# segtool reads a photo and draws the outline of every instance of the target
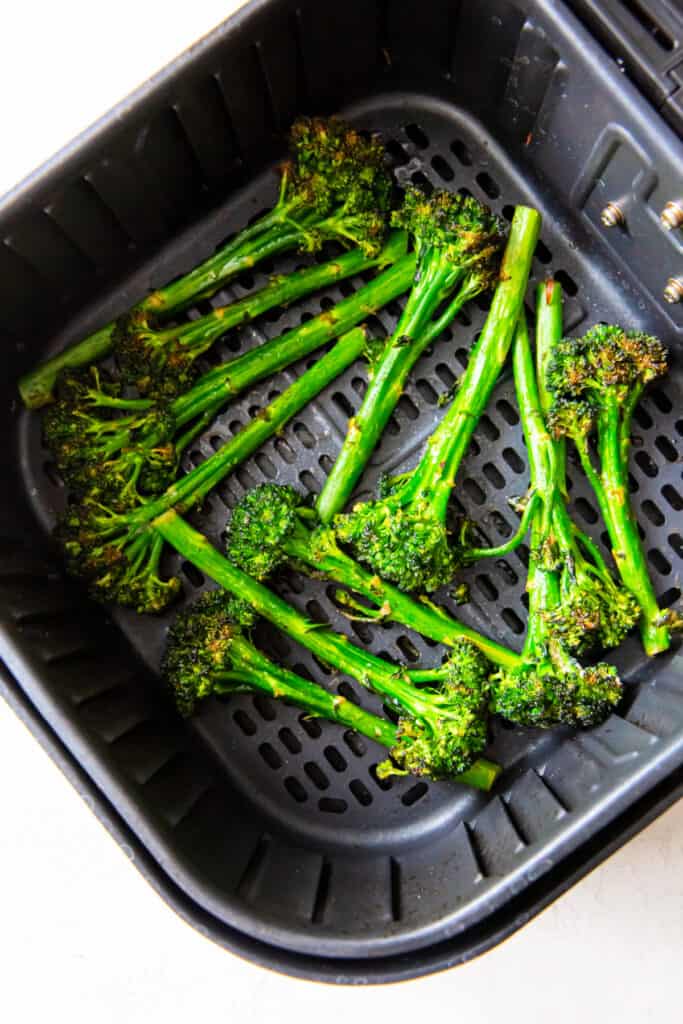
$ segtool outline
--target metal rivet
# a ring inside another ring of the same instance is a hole
[[[615,202],[610,201],[603,209],[600,216],[601,221],[604,226],[610,228],[618,226],[622,226],[625,222],[625,216],[620,206]]]
[[[683,200],[677,201],[670,201],[666,203],[660,215],[660,221],[663,227],[667,230],[673,230],[683,226]]]
[[[670,277],[663,291],[663,296],[666,302],[673,304],[683,301],[683,277]]]

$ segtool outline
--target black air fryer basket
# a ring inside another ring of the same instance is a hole
[[[169,617],[107,616],[64,576],[48,536],[64,492],[41,444],[39,415],[20,411],[15,381],[33,362],[118,315],[147,291],[186,271],[272,201],[285,132],[297,113],[342,112],[361,127],[383,132],[398,182],[468,190],[509,220],[516,202],[537,206],[544,216],[530,287],[552,273],[565,288],[565,327],[573,333],[603,319],[657,333],[673,352],[673,372],[643,400],[636,417],[631,489],[657,591],[664,606],[677,601],[683,548],[681,463],[683,302],[667,305],[662,294],[669,278],[683,278],[683,230],[665,232],[658,217],[668,200],[683,202],[683,148],[655,105],[674,123],[676,83],[683,83],[683,45],[673,3],[571,4],[599,33],[601,5],[618,10],[602,48],[560,0],[348,0],[333,6],[314,0],[256,0],[121,105],[0,203],[0,334],[4,356],[4,499],[0,507],[0,601],[3,691],[152,882],[189,921],[229,949],[291,974],[354,983],[406,978],[464,961],[514,930],[679,795],[683,786],[683,659],[674,652],[649,663],[633,638],[616,655],[628,689],[623,708],[598,729],[582,733],[518,729],[496,721],[490,755],[504,767],[492,794],[405,778],[382,782],[373,773],[382,752],[371,743],[258,696],[208,702],[189,725],[178,720],[155,675]],[[217,544],[230,508],[247,487],[271,478],[317,492],[362,394],[363,370],[355,366],[217,490],[195,522]],[[508,536],[514,521],[506,499],[526,489],[526,457],[509,377],[503,378],[476,433],[456,496],[495,544]],[[381,472],[409,467],[441,414],[439,397],[452,388],[486,312],[475,302],[419,364],[361,487],[369,493]],[[473,600],[455,614],[508,645],[522,644],[525,564],[514,555],[466,573]],[[278,587],[292,603],[394,661],[436,663],[440,649],[394,625],[373,628],[341,618],[327,585],[289,574]],[[302,368],[257,386],[225,411],[188,454],[188,466],[204,458]],[[220,355],[228,357],[318,312],[325,297],[317,296],[225,338]],[[375,711],[379,702],[351,681],[326,674],[308,653],[264,630],[260,639],[282,659]],[[580,471],[571,466],[573,507],[580,523],[604,545],[595,505]],[[168,556],[190,596],[207,584],[196,571]],[[268,266],[215,297],[214,304],[262,285]],[[627,227],[604,228],[600,213],[610,200],[623,209]],[[630,76],[647,88],[647,70],[669,90],[645,99]],[[390,332],[399,308],[391,305],[373,323]],[[294,258],[278,260],[278,271],[297,265]]]

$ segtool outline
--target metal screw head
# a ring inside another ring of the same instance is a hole
[[[683,200],[678,201],[670,201],[666,203],[660,215],[660,221],[663,227],[667,230],[673,230],[683,226]]]
[[[669,278],[663,292],[663,297],[667,303],[674,304],[683,301],[683,276]]]
[[[621,226],[625,223],[625,219],[624,214],[620,206],[616,202],[610,201],[606,205],[601,212],[600,218],[603,225],[609,228]]]

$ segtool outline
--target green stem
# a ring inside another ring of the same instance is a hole
[[[536,375],[541,413],[546,418],[552,403],[552,397],[546,385],[548,365],[555,349],[563,334],[563,299],[561,285],[551,278],[538,285],[536,296],[537,300],[536,307],[537,318],[536,325]],[[554,442],[557,476],[558,483],[561,487],[562,493],[566,498],[566,441],[562,438]]]
[[[168,315],[194,302],[213,294],[237,274],[254,266],[262,260],[299,245],[302,237],[302,231],[282,222],[280,215],[273,210],[239,233],[210,257],[185,275],[148,295],[134,307],[136,311],[140,310],[156,316]]]
[[[403,592],[362,567],[340,549],[331,537],[316,545],[313,535],[302,524],[301,529],[284,543],[284,549],[290,559],[305,565],[364,597],[381,609],[383,618],[399,622],[420,634],[446,646],[452,646],[462,640],[470,641],[495,664],[507,668],[514,668],[519,662],[518,655],[453,618],[430,602],[416,601]]]
[[[38,409],[53,400],[53,389],[59,375],[63,370],[74,369],[97,362],[109,354],[112,347],[112,334],[114,323],[109,323],[78,343],[42,363],[20,378],[18,385],[21,397],[26,407],[30,409]]]
[[[316,508],[321,522],[327,524],[344,508],[375,448],[403,392],[408,376],[418,359],[436,335],[444,330],[467,300],[480,291],[470,276],[455,298],[430,331],[427,326],[438,306],[463,277],[462,269],[439,264],[440,256],[437,250],[430,258],[419,262],[420,278],[413,288],[394,332],[375,366],[359,410],[349,421],[346,437],[318,498]]]
[[[258,259],[264,259],[301,242],[301,232],[288,228],[286,232],[280,231],[278,238],[256,239],[262,244],[244,252],[240,260],[237,255],[246,240],[254,234],[260,234],[268,220],[267,216],[258,230],[255,225],[247,229],[193,271],[163,288],[152,292],[134,307],[135,311],[157,315],[166,315],[214,292],[237,273],[254,265]],[[82,340],[71,345],[64,351],[40,364],[22,377],[18,386],[24,404],[30,409],[37,409],[52,401],[55,383],[62,370],[79,368],[101,361],[112,352],[115,322],[110,322]]]
[[[239,357],[209,371],[200,378],[190,391],[175,400],[171,407],[179,425],[192,420],[208,403],[221,398],[226,401],[246,388],[303,358],[329,341],[342,334],[406,290],[414,272],[414,255],[402,255],[387,269],[334,307],[303,324],[250,350]],[[384,250],[387,263],[402,249],[397,237],[398,246]]]
[[[396,728],[392,723],[369,712],[343,697],[332,695],[322,687],[271,661],[244,638],[235,637],[231,644],[231,657],[237,677],[243,677],[250,689],[259,690],[277,699],[283,699],[294,704],[313,715],[322,717],[354,730],[390,749],[396,743]],[[228,684],[224,690],[229,693],[235,688]],[[214,688],[215,692],[221,692],[220,684]],[[220,683],[220,673],[215,679]]]
[[[532,518],[541,499],[536,493],[530,493],[517,530],[504,544],[495,547],[481,548],[468,548],[468,560],[474,561],[488,557],[501,557],[516,549],[524,539],[528,531]]]
[[[665,650],[670,646],[670,633],[665,625],[658,624],[662,616],[652,584],[637,525],[629,497],[628,466],[623,456],[623,438],[630,424],[625,429],[616,396],[606,390],[598,420],[598,450],[600,465],[600,488],[596,495],[610,538],[614,559],[623,582],[637,600],[642,612],[640,623],[641,636],[645,651],[650,657]]]
[[[168,343],[177,343],[186,348],[190,348],[196,356],[204,352],[231,328],[248,323],[267,311],[278,306],[285,306],[297,299],[375,266],[380,266],[393,262],[405,250],[406,240],[404,232],[396,232],[377,256],[369,257],[359,249],[351,250],[326,263],[305,268],[283,277],[279,277],[261,289],[227,306],[217,308],[207,315],[180,327],[167,328],[161,331],[151,332],[151,343],[162,347]]]
[[[356,328],[343,336],[332,349],[259,413],[237,434],[231,438],[212,456],[184,476],[152,503],[144,506],[141,512],[147,521],[169,508],[178,506],[185,510],[197,504],[227,475],[287,423],[290,418],[298,412],[362,354],[366,343],[365,328]]]
[[[259,616],[269,621],[313,653],[318,659],[355,679],[396,703],[406,707],[412,714],[412,701],[424,699],[412,684],[413,674],[374,655],[352,644],[347,637],[312,622],[263,585],[244,573],[216,550],[204,536],[184,521],[175,509],[170,509],[150,523],[152,528],[177,551],[223,588],[248,603]],[[420,681],[439,682],[443,677],[443,671],[435,669],[420,673]]]
[[[467,367],[460,379],[455,397],[439,426],[429,439],[424,455],[414,475],[416,487],[431,500],[438,515],[443,519],[460,463],[468,447],[477,424],[488,402],[508,353],[523,301],[534,251],[542,219],[535,209],[520,206],[516,208],[501,268],[500,279],[495,291],[490,311],[481,334],[471,352]]]

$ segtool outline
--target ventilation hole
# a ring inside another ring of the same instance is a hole
[[[359,697],[355,691],[348,682],[342,681],[337,687],[338,692],[349,701],[357,705],[361,704]]]
[[[648,429],[652,427],[653,421],[648,412],[641,406],[637,406],[633,413],[633,417],[637,424],[643,429]]]
[[[280,756],[270,743],[264,742],[258,748],[263,759],[270,768],[277,771],[282,765],[282,760]]]
[[[524,631],[524,624],[513,610],[509,608],[504,608],[501,613],[501,617],[509,628],[517,635],[521,635]]]
[[[519,421],[519,417],[515,409],[509,402],[504,399],[500,399],[496,404],[497,410],[508,425],[516,425]]]
[[[183,562],[182,567],[183,573],[191,584],[193,586],[198,588],[202,586],[204,582],[204,576],[191,562]]]
[[[389,155],[392,163],[394,167],[400,166],[408,162],[410,158],[408,154],[402,146],[397,141],[392,139],[385,144],[385,148]]]
[[[276,719],[277,715],[273,701],[270,698],[263,695],[257,695],[253,697],[253,704],[256,710],[263,720],[268,721],[272,721]]]
[[[497,511],[495,510],[490,513],[490,520],[500,537],[507,539],[512,534],[513,530],[502,515]]]
[[[349,789],[360,805],[366,807],[373,803],[372,795],[362,781],[358,779],[354,779],[349,784]]]
[[[672,485],[666,484],[660,491],[667,502],[674,510],[679,511],[683,508],[683,498]]]
[[[668,396],[659,388],[655,388],[649,392],[649,396],[652,400],[660,412],[667,414],[671,412],[673,407],[672,403]]]
[[[356,393],[358,394],[360,398],[363,398],[365,393],[367,389],[367,384],[364,379],[359,377],[354,377],[351,382],[351,386]]]
[[[668,535],[668,542],[678,558],[683,558],[683,539],[680,534],[676,533]]]
[[[675,424],[675,428],[677,432],[680,436],[683,436],[683,419],[679,420],[677,420]]]
[[[319,810],[325,813],[340,814],[344,813],[348,807],[348,803],[344,799],[324,797],[319,800],[318,805]]]
[[[317,480],[309,470],[304,470],[299,473],[299,479],[301,483],[310,493],[317,494],[319,490],[319,485]]]
[[[322,733],[322,729],[316,718],[308,717],[305,713],[299,716],[299,722],[302,728],[310,738],[316,739],[320,737]]]
[[[455,357],[460,364],[463,369],[466,369],[468,363],[469,357],[469,350],[462,347],[458,347],[455,352]]]
[[[496,426],[487,415],[483,415],[479,421],[478,427],[487,439],[491,441],[496,441],[500,436],[500,432]]]
[[[423,130],[416,124],[412,123],[405,126],[404,130],[407,137],[420,149],[425,149],[429,146],[429,141]]]
[[[578,293],[578,286],[572,277],[564,270],[561,269],[555,272],[554,277],[561,285],[567,295],[574,296]]]
[[[472,155],[465,144],[462,140],[454,140],[450,145],[451,150],[458,160],[463,166],[471,166],[473,161]]]
[[[353,285],[350,281],[346,280],[338,283],[338,287],[343,297],[348,298],[354,293],[355,289]]]
[[[344,394],[340,392],[335,392],[331,398],[339,410],[347,417],[352,417],[354,413],[354,408]]]
[[[296,460],[296,454],[287,441],[280,437],[275,439],[274,444],[275,449],[284,462],[288,464],[293,464]]]
[[[309,761],[305,763],[304,770],[308,777],[319,790],[326,790],[330,784],[328,778],[319,766],[314,762]]]
[[[368,625],[361,621],[353,620],[351,623],[351,627],[363,644],[368,645],[372,642],[372,633]]]
[[[335,771],[339,773],[344,772],[348,765],[345,759],[336,747],[330,745],[324,748],[324,754],[328,762]]]
[[[234,474],[245,491],[256,487],[257,482],[245,467],[239,467]]]
[[[476,181],[484,192],[490,199],[494,199],[500,197],[500,189],[496,182],[491,177],[487,172],[480,172],[476,177]]]
[[[456,379],[451,371],[446,364],[440,363],[434,368],[437,375],[447,389],[451,389]]]
[[[679,587],[673,587],[664,592],[658,602],[660,607],[670,607],[680,599],[681,595],[681,591]]]
[[[596,523],[598,520],[598,515],[596,511],[589,501],[582,497],[577,497],[575,504],[577,509],[582,517],[587,523],[592,524]]]
[[[407,417],[409,419],[413,421],[419,417],[419,410],[411,399],[406,395],[402,395],[397,404],[397,410]]]
[[[518,474],[524,472],[525,468],[524,462],[516,451],[511,448],[505,448],[502,453],[503,458],[513,471]]]
[[[416,382],[416,387],[422,399],[429,405],[436,405],[438,401],[438,394],[431,385],[425,379],[421,379]]]
[[[247,736],[253,736],[257,730],[257,726],[249,715],[243,709],[238,709],[233,714],[233,720],[240,730]]]
[[[450,166],[443,157],[438,154],[432,158],[431,163],[432,167],[437,174],[443,181],[448,182],[452,181],[454,177],[454,172]]]
[[[333,465],[333,461],[328,455],[324,454],[319,457],[318,462],[320,467],[325,475],[329,475],[329,473]]]
[[[415,171],[411,176],[411,180],[412,184],[424,192],[427,196],[431,195],[434,190],[434,186],[424,174],[420,171]]]
[[[515,208],[512,204],[507,204],[503,206],[501,213],[502,212],[503,217],[509,222],[513,221],[512,220],[515,212]]]
[[[661,575],[668,575],[671,571],[671,565],[661,552],[657,549],[650,549],[647,554],[650,562]]]
[[[495,566],[508,584],[513,585],[517,584],[519,580],[517,573],[513,569],[506,560],[500,559],[495,561]],[[525,547],[522,544],[517,550],[521,550]],[[525,563],[528,561],[528,555]]]
[[[365,744],[362,738],[355,732],[351,730],[346,730],[343,735],[343,739],[346,745],[356,757],[363,757],[366,752]]]
[[[477,504],[482,505],[486,498],[485,492],[482,489],[472,478],[466,478],[463,484],[463,488],[470,499]]]
[[[330,620],[320,603],[317,600],[313,599],[307,602],[306,607],[308,613],[310,617],[314,622],[322,624],[328,624]]]
[[[293,432],[301,444],[306,448],[313,448],[315,445],[315,439],[306,425],[301,422],[296,422],[293,426]]]
[[[418,662],[420,658],[420,654],[415,646],[407,636],[400,636],[396,642],[397,646],[407,660],[411,662]]]
[[[540,240],[536,244],[535,256],[539,262],[545,265],[549,264],[552,259],[552,253],[544,243]]]
[[[264,452],[260,452],[255,455],[255,462],[264,477],[270,479],[274,479],[277,474],[277,470],[271,459]]]
[[[663,436],[658,436],[655,441],[655,446],[666,459],[671,462],[678,462],[678,455],[676,449],[669,439]]]
[[[302,746],[300,742],[293,732],[288,727],[284,727],[280,729],[278,734],[281,742],[290,753],[297,754],[301,752]]]
[[[656,477],[658,473],[658,469],[657,466],[647,452],[641,450],[636,453],[635,458],[636,463],[645,475],[650,478]]]
[[[305,802],[308,798],[306,790],[299,780],[292,776],[290,776],[284,779],[284,785],[289,794],[299,803]]]
[[[188,454],[188,459],[191,465],[195,468],[203,462],[204,458],[200,450],[193,450]]]
[[[628,475],[628,483],[629,493],[634,494],[639,490],[639,485],[634,476],[629,472]],[[655,471],[657,471],[656,463],[655,465]]]
[[[419,782],[413,786],[400,798],[403,805],[408,807],[412,806],[425,796],[428,791],[428,785],[424,782]]]
[[[378,764],[372,764],[369,769],[369,774],[377,786],[383,791],[388,791],[393,787],[394,781],[394,777],[380,778],[377,773]]]
[[[496,467],[491,463],[486,463],[483,467],[483,472],[488,481],[496,488],[501,490],[505,485],[505,479]]]
[[[648,499],[646,499],[641,506],[642,511],[649,521],[656,526],[661,526],[665,521],[665,517],[655,503]]]
[[[499,593],[497,589],[491,581],[489,577],[485,575],[477,575],[475,578],[475,582],[485,599],[489,601],[495,601],[499,598]]]

